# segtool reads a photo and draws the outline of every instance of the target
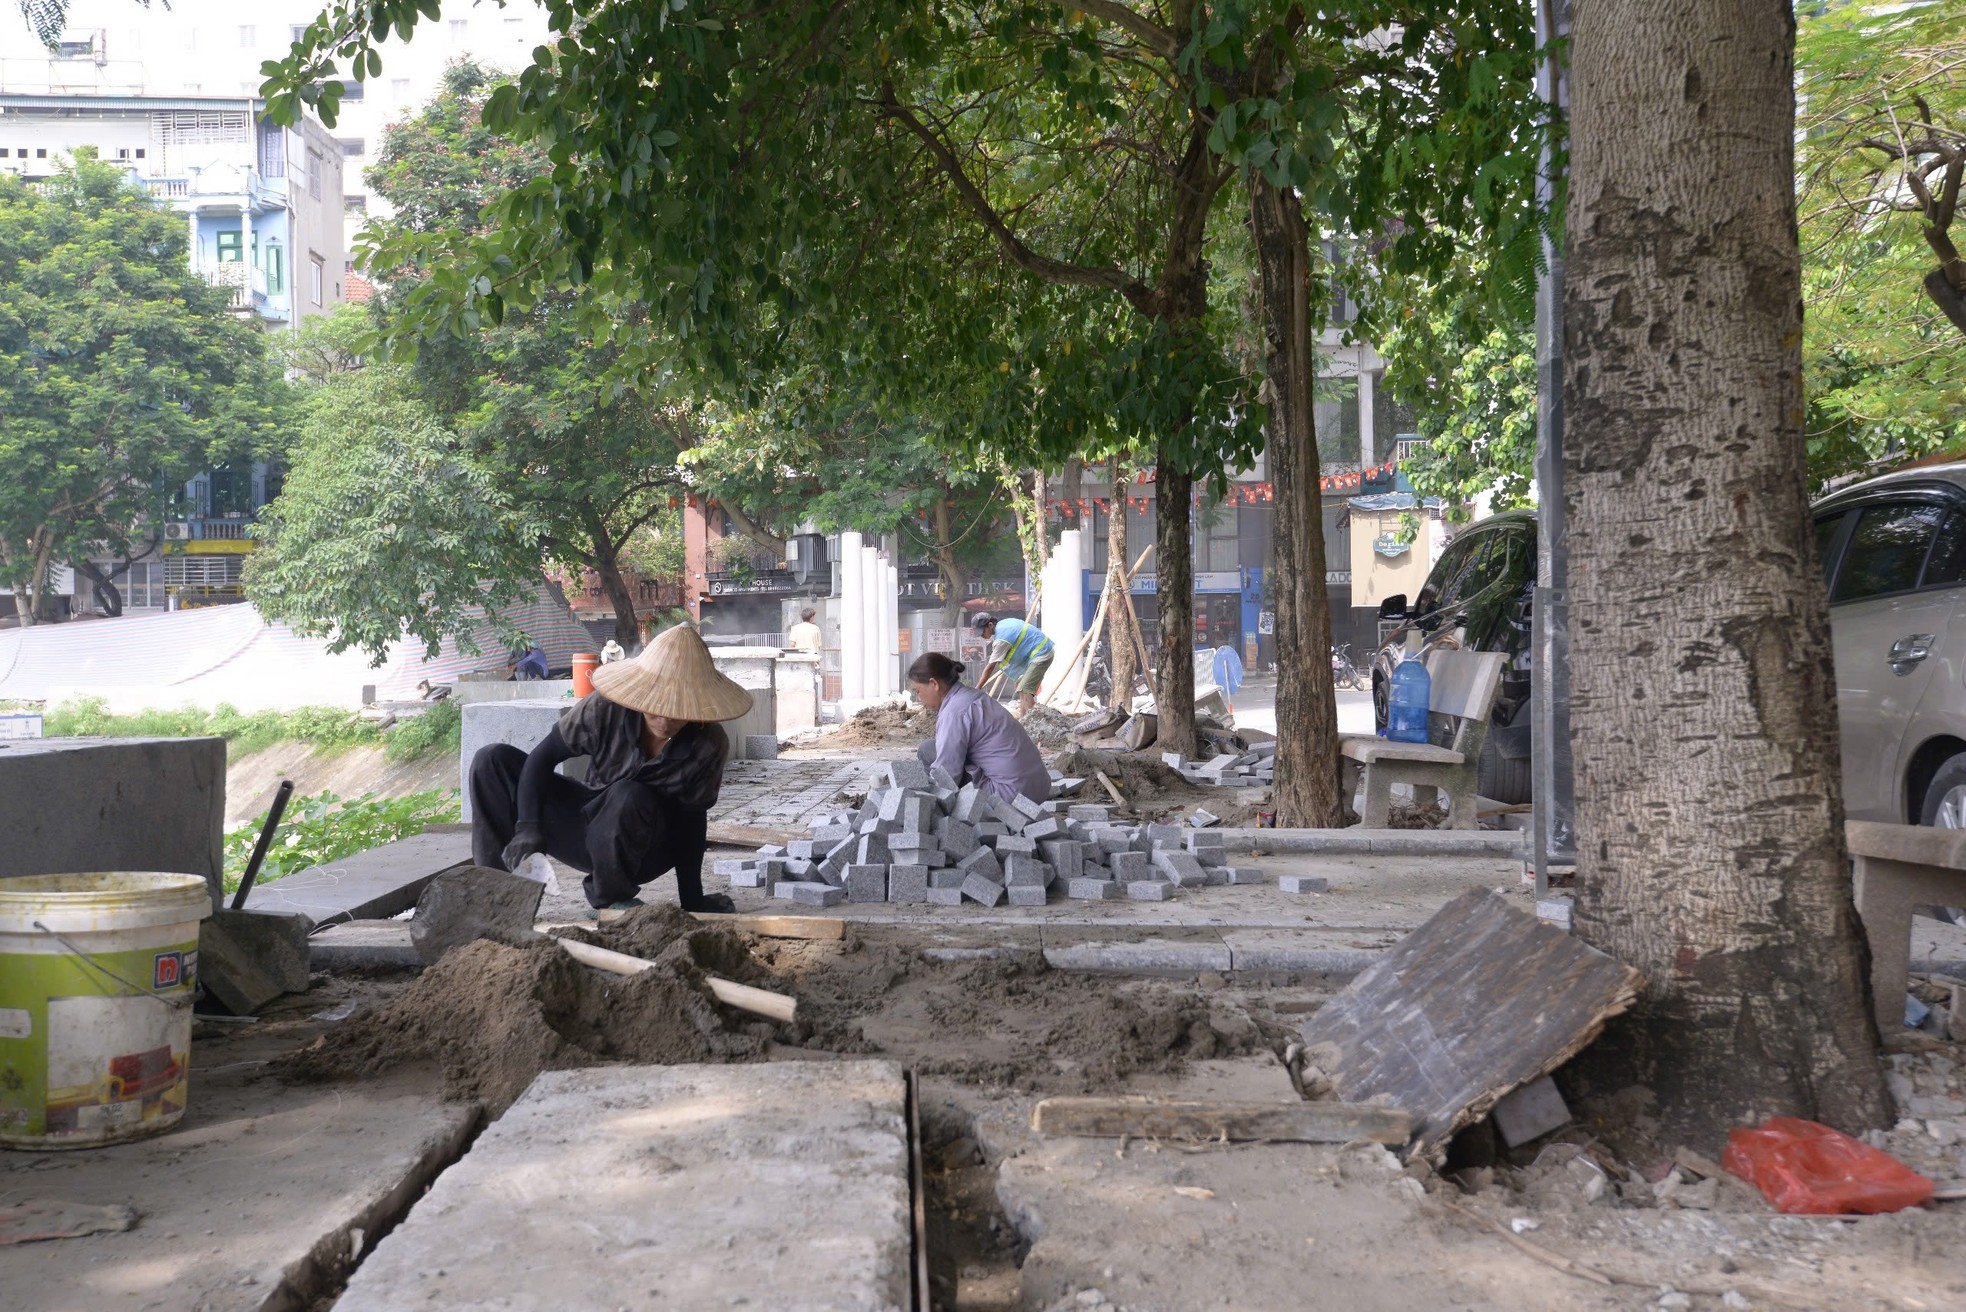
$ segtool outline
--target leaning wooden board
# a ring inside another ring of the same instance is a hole
[[[1345,1102],[1387,1101],[1410,1112],[1414,1122],[1410,1154],[1433,1155],[1460,1128],[1479,1119],[1507,1092],[1556,1068],[1596,1037],[1608,1019],[1631,1007],[1643,983],[1639,972],[1516,908],[1492,892],[1474,889],[1451,902],[1318,1011],[1302,1028],[1305,1043],[1336,1045],[1335,1090]]]
[[[1122,1097],[1052,1097],[1037,1103],[1032,1115],[1033,1130],[1048,1137],[1166,1138],[1216,1141],[1346,1143],[1360,1140],[1403,1146],[1410,1135],[1410,1118],[1404,1110],[1328,1102],[1284,1104],[1187,1101],[1142,1096]]]

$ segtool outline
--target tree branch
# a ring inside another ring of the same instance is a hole
[[[898,121],[923,142],[962,199],[998,241],[1014,265],[1049,281],[1067,285],[1101,288],[1118,292],[1137,307],[1151,301],[1152,291],[1138,279],[1118,268],[1075,265],[1038,254],[1017,237],[968,175],[944,141],[906,106],[896,99],[891,86],[885,89],[880,104],[885,113]]]
[[[1061,7],[1067,12],[1077,12],[1109,22],[1131,34],[1156,53],[1172,61],[1178,54],[1181,45],[1175,34],[1116,0],[1062,0]]]

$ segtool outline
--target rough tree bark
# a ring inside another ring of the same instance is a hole
[[[936,546],[936,561],[944,589],[943,624],[950,627],[960,627],[968,577],[955,551],[950,511],[951,490],[944,484],[935,503],[933,518]]]
[[[1192,475],[1164,457],[1156,463],[1156,580],[1158,600],[1159,651],[1155,698],[1160,750],[1193,754],[1196,749],[1196,719],[1194,702],[1193,617],[1193,581],[1191,535]]]
[[[1107,549],[1109,562],[1106,585],[1108,597],[1106,639],[1109,645],[1109,665],[1112,681],[1111,705],[1125,709],[1130,708],[1139,671],[1138,646],[1138,621],[1132,607],[1126,571],[1131,562],[1128,540],[1128,515],[1127,496],[1131,482],[1131,472],[1124,461],[1115,456],[1109,463],[1109,499]]]
[[[1311,337],[1309,233],[1295,192],[1278,190],[1253,170],[1248,182],[1252,234],[1261,281],[1269,397],[1266,447],[1275,499],[1276,622],[1275,645],[1278,661],[1276,720],[1279,727],[1274,795],[1280,827],[1340,827],[1344,822],[1338,777],[1335,694],[1328,655],[1332,640],[1319,487],[1320,468],[1312,402],[1314,355]]]
[[[615,612],[616,620],[615,640],[626,649],[632,649],[641,638],[632,591],[628,589],[620,567],[620,545],[609,533],[600,515],[590,509],[584,509],[582,516],[592,548],[590,561]]]
[[[1844,842],[1831,645],[1804,484],[1800,278],[1793,181],[1793,20],[1788,0],[1597,0],[1575,8],[1564,374],[1579,877],[1578,933],[1645,973],[1644,1005],[1595,1047],[1600,1073],[1652,1084],[1669,1133],[1712,1146],[1728,1126],[1783,1112],[1857,1131],[1888,1119]]]

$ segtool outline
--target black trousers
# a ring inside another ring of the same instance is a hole
[[[603,907],[634,897],[642,886],[674,869],[681,906],[694,910],[702,903],[701,865],[707,850],[707,812],[679,809],[654,790],[630,778],[603,788],[590,788],[554,772],[547,781],[538,816],[548,856],[587,874],[582,887],[591,906]],[[473,757],[469,785],[473,812],[472,835],[473,860],[479,865],[504,870],[501,854],[517,828],[517,790],[527,753],[513,746],[499,744],[484,747]]]

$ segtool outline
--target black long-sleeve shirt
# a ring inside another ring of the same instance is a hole
[[[642,747],[644,715],[593,693],[567,710],[552,731],[529,753],[518,787],[517,823],[538,823],[541,794],[551,773],[565,760],[584,755],[590,758],[588,784],[600,789],[630,777],[666,796],[680,809],[703,811],[716,803],[729,750],[728,736],[718,723],[689,723],[677,732],[658,757],[650,758]]]

